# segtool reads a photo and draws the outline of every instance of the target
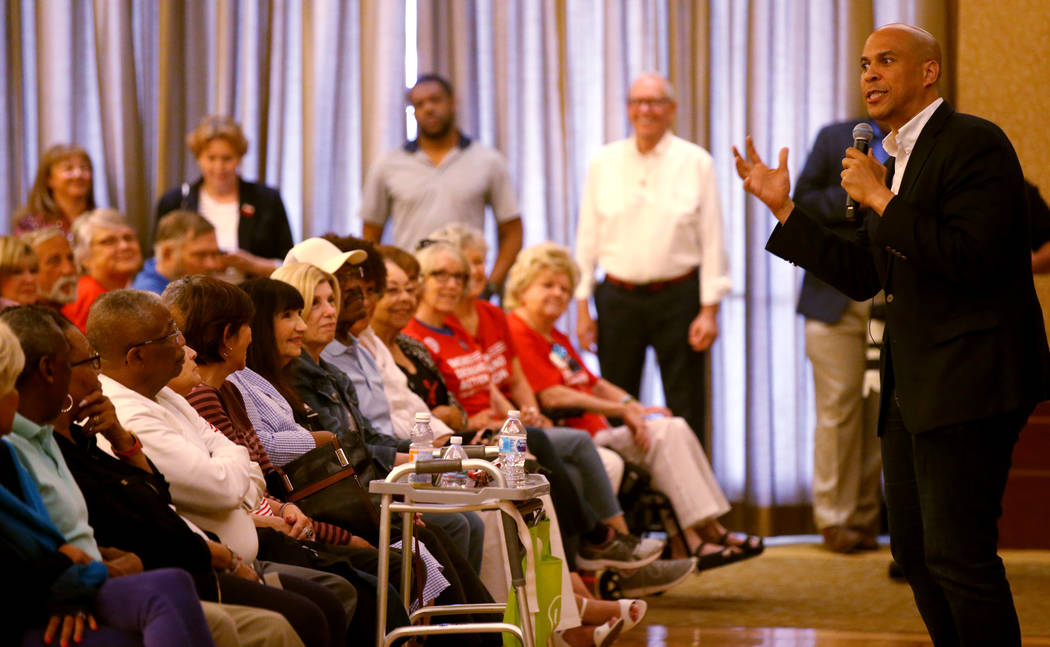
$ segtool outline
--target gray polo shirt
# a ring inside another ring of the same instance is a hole
[[[473,141],[461,134],[457,145],[436,167],[415,140],[383,155],[371,168],[365,182],[360,214],[364,222],[382,226],[391,218],[394,244],[403,249],[413,252],[417,242],[436,230],[455,222],[462,222],[483,230],[486,205],[491,206],[497,223],[509,222],[519,216],[518,204],[504,158],[499,152]]]

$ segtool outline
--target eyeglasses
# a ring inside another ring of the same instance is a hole
[[[647,107],[651,109],[661,108],[671,103],[671,99],[664,97],[662,98],[628,98],[627,104],[632,107]]]
[[[465,283],[469,276],[466,272],[451,272],[443,270],[436,270],[428,273],[428,277],[433,278],[439,282],[445,283],[451,279],[458,283]]]
[[[173,324],[173,330],[160,337],[133,344],[127,347],[125,353],[134,348],[152,344],[163,343],[172,338],[182,338],[182,331],[177,325]]]
[[[574,373],[580,371],[582,367],[579,363],[568,351],[565,347],[558,343],[554,343],[551,347],[551,354],[569,367]]]
[[[101,356],[97,353],[87,358],[76,362],[70,362],[70,368],[75,368],[82,365],[88,364],[96,371],[101,371]]]

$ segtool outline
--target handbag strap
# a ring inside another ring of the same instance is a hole
[[[294,503],[313,494],[345,479],[354,475],[353,468],[348,468],[340,471],[325,478],[315,482],[301,489],[295,489],[289,494],[287,498],[289,502]]]

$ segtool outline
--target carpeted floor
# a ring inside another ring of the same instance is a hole
[[[877,552],[846,556],[836,555],[810,544],[769,547],[759,558],[707,572],[690,580],[662,596],[651,598],[647,623],[678,625],[686,623],[701,627],[799,627],[864,632],[925,633],[907,584],[889,579],[886,572],[891,555],[886,547]],[[1019,615],[1024,636],[1050,636],[1050,551],[1003,551],[1003,555]]]

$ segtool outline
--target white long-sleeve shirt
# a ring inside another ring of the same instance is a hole
[[[265,491],[265,481],[260,467],[252,461],[247,449],[232,442],[201,417],[186,400],[166,386],[151,400],[103,374],[100,378],[103,393],[112,401],[121,425],[140,439],[145,453],[169,482],[172,499],[178,513],[194,524],[217,535],[239,555],[248,560],[254,560],[258,551],[258,541],[254,525],[248,513],[257,507]],[[112,454],[111,446],[100,436],[97,441],[100,448]]]
[[[720,203],[712,157],[707,151],[668,132],[652,150],[645,154],[639,152],[633,137],[605,145],[591,162],[580,209],[576,245],[576,259],[581,271],[581,279],[575,297],[586,300],[593,293],[596,267],[624,281],[643,284],[679,277],[696,267],[700,267],[700,300],[703,305],[717,304],[730,289],[728,258],[724,242]]]

